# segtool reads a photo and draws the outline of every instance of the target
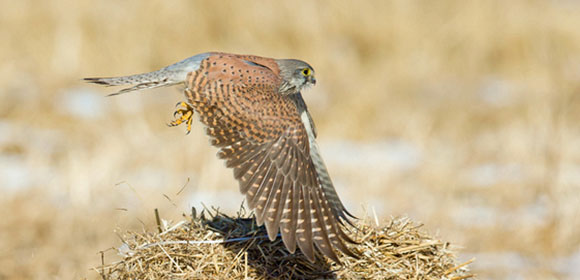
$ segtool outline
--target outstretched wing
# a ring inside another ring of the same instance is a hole
[[[340,263],[334,248],[356,258],[344,243],[353,241],[344,233],[342,226],[346,211],[338,198],[315,146],[314,133],[309,120],[306,126],[300,115],[307,111],[300,95],[284,96],[277,92],[281,82],[276,62],[266,58],[220,54],[216,54],[202,61],[199,69],[188,76],[186,94],[191,104],[198,113],[202,122],[207,126],[206,131],[212,139],[212,144],[220,149],[218,156],[226,161],[226,166],[234,170],[234,176],[239,182],[241,192],[246,195],[249,207],[255,210],[258,224],[265,224],[270,239],[274,241],[280,229],[283,241],[290,252],[294,252],[297,244],[309,260],[314,261],[314,244],[326,256]]]

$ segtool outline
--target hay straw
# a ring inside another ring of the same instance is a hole
[[[361,253],[361,259],[355,259],[342,256],[343,265],[336,264],[320,255],[316,255],[316,263],[310,263],[299,250],[294,254],[290,254],[285,248],[279,236],[273,243],[268,239],[265,227],[258,227],[248,213],[242,208],[235,219],[222,213],[203,210],[200,217],[195,217],[195,209],[190,221],[181,221],[170,226],[160,234],[154,231],[140,233],[128,231],[121,238],[123,245],[116,250],[122,257],[121,261],[103,265],[94,269],[105,279],[257,279],[451,279],[455,280],[473,278],[467,267],[473,260],[458,264],[448,242],[437,240],[420,230],[421,226],[413,223],[407,218],[392,219],[386,226],[375,226],[376,217],[357,221],[358,230],[353,233],[360,244],[352,246]],[[211,218],[204,218],[207,211]]]

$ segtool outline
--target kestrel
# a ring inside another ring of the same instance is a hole
[[[154,72],[121,77],[103,78],[85,78],[87,82],[109,86],[132,85],[111,95],[138,90],[186,83],[185,94],[187,99],[175,113],[179,117],[171,125],[187,123],[189,132],[194,112],[198,114],[200,120],[204,125],[213,145],[219,148],[218,157],[226,161],[226,166],[233,169],[234,177],[238,180],[241,193],[245,195],[249,207],[255,211],[258,225],[265,224],[270,240],[275,240],[279,231],[286,248],[293,254],[297,245],[309,261],[314,262],[314,245],[326,256],[340,264],[335,249],[353,257],[357,257],[345,244],[354,242],[345,232],[345,223],[352,224],[348,217],[354,218],[345,208],[338,196],[318,149],[314,124],[300,91],[316,83],[313,68],[306,62],[293,59],[275,59],[256,56],[211,52],[196,55]]]

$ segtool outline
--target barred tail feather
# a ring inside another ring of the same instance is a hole
[[[156,71],[140,74],[117,77],[102,77],[84,78],[83,80],[89,83],[91,83],[108,86],[133,85],[132,87],[126,88],[108,95],[110,96],[117,95],[131,91],[176,85],[185,82],[188,74],[198,69],[202,60],[208,57],[211,53],[203,53],[186,59]]]

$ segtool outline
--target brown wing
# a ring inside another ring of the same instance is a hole
[[[280,95],[277,90],[280,83],[278,66],[273,60],[265,58],[222,54],[215,54],[201,62],[200,68],[188,77],[186,93],[191,104],[199,115],[202,122],[207,126],[206,133],[212,137],[212,144],[220,148],[218,156],[226,161],[226,166],[233,169],[235,178],[239,181],[241,193],[245,194],[249,207],[255,210],[258,225],[265,223],[270,239],[274,241],[280,228],[283,241],[290,252],[294,252],[297,244],[308,259],[314,261],[314,243],[325,256],[341,263],[332,248],[336,248],[348,255],[355,256],[345,245],[344,241],[351,241],[339,225],[344,211],[342,204],[336,205],[333,198],[327,199],[327,193],[319,181],[319,175],[311,156],[309,136],[300,117],[296,101],[289,97]]]

